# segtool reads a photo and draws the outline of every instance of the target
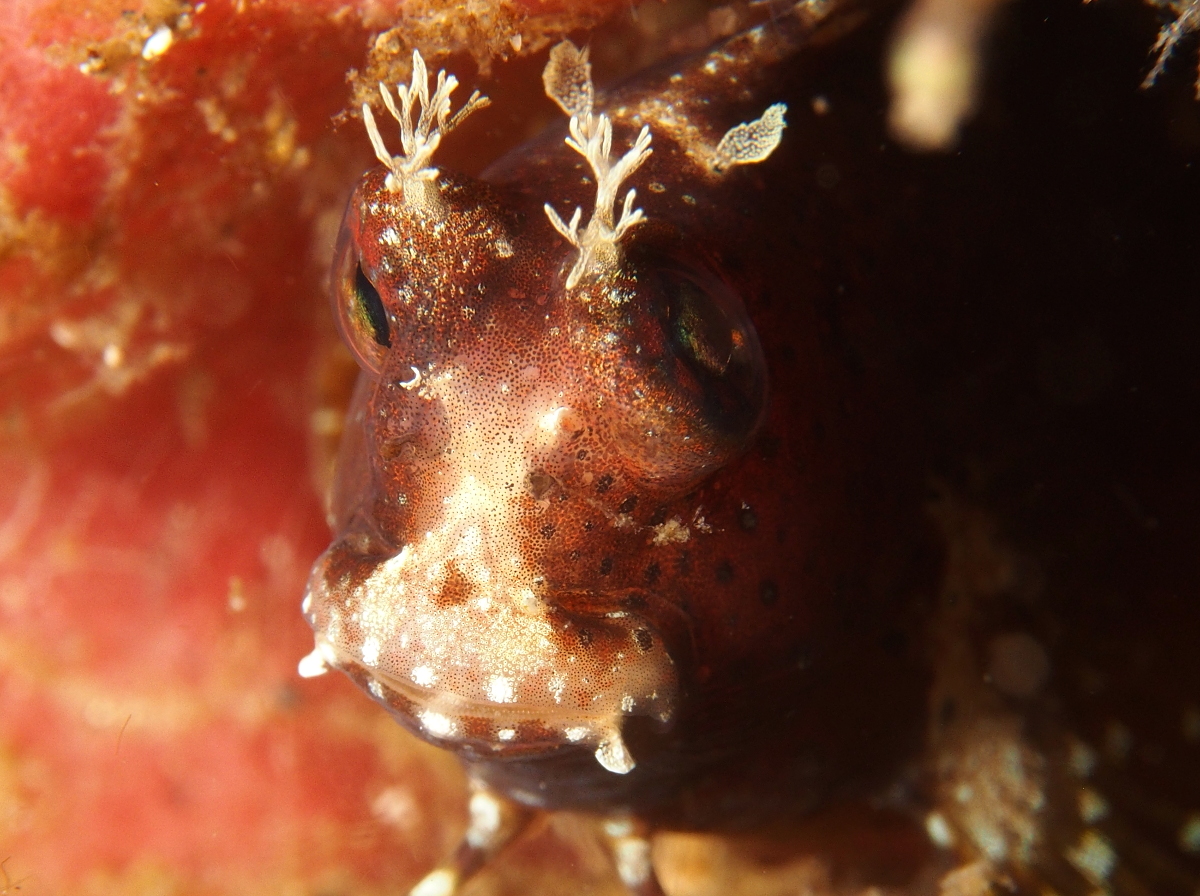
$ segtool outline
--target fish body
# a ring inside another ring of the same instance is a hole
[[[849,804],[903,814],[945,856],[964,856],[956,886],[1055,887],[1068,894],[1123,881],[1164,880],[1181,893],[1197,878],[1193,852],[1158,853],[1130,834],[1136,870],[1115,876],[1121,849],[1097,808],[1081,809],[1095,769],[1094,713],[1068,684],[1107,637],[1068,592],[1045,599],[1037,547],[1004,538],[1002,502],[982,502],[954,476],[977,458],[1021,457],[1022,408],[977,396],[1012,384],[1003,362],[1029,341],[1017,318],[971,310],[959,288],[978,261],[960,244],[931,267],[925,239],[960,216],[951,176],[931,190],[918,164],[888,165],[862,146],[876,118],[855,108],[828,118],[811,85],[846,20],[815,23],[801,14],[749,30],[690,60],[657,69],[595,98],[583,55],[566,56],[546,83],[571,125],[522,146],[474,179],[433,168],[425,148],[453,118],[418,66],[430,115],[404,133],[405,153],[366,174],[350,199],[333,269],[334,311],[363,371],[348,418],[331,508],[335,540],[314,567],[303,609],[318,638],[308,671],[338,667],[418,736],[458,753],[480,788],[522,807],[632,816],[654,827],[746,829]],[[1174,699],[1185,719],[1197,688],[1184,685]],[[1078,507],[1066,500],[1045,510],[1045,519],[1069,517]],[[1018,478],[1058,468],[1022,458]],[[1187,832],[1187,809],[1171,809],[1178,840]],[[762,153],[754,141],[768,131],[779,145]],[[889,261],[910,251],[920,261],[902,269]],[[416,75],[401,104],[420,93]],[[976,216],[972,240],[989,230]]]
[[[857,563],[880,531],[862,520],[896,515],[894,493],[872,494],[862,477],[880,419],[866,406],[881,399],[869,377],[854,373],[805,264],[799,234],[785,223],[781,241],[764,243],[754,224],[764,210],[778,221],[804,214],[786,190],[791,154],[720,171],[712,160],[724,132],[762,111],[761,93],[795,38],[758,28],[698,59],[604,99],[617,147],[648,126],[654,147],[635,177],[646,219],[622,241],[615,271],[567,288],[576,252],[554,229],[542,206],[588,205],[595,175],[558,133],[522,148],[474,181],[440,172],[426,206],[387,188],[384,169],[368,174],[350,202],[334,278],[350,314],[358,313],[363,278],[384,298],[388,346],[366,327],[363,354],[378,353],[378,372],[365,373],[351,417],[363,431],[344,467],[358,471],[336,495],[339,540],[319,564],[310,589],[312,621],[343,667],[421,736],[454,749],[501,790],[543,808],[622,809],[677,818],[687,803],[698,824],[718,802],[688,794],[724,775],[740,781],[730,792],[747,794],[762,752],[788,743],[785,765],[771,767],[774,790],[787,778],[790,804],[808,804],[855,771],[881,770],[898,737],[914,742],[924,677],[902,650],[890,650],[883,601]],[[877,677],[895,688],[863,687],[851,710],[833,695]],[[775,375],[804,387],[770,388]],[[813,678],[827,676],[827,690],[808,687]]]

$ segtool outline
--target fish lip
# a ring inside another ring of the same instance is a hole
[[[330,664],[344,673],[386,710],[397,722],[414,735],[437,746],[479,758],[522,758],[542,755],[562,749],[581,749],[591,752],[605,739],[620,731],[626,716],[622,714],[592,713],[510,703],[503,704],[469,698],[435,687],[426,688],[366,666],[331,645],[329,652],[338,655]],[[489,734],[477,733],[481,721]]]

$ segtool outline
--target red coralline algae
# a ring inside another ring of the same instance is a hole
[[[345,360],[335,353],[324,288],[331,227],[370,151],[357,126],[340,130],[332,123],[351,95],[346,72],[366,66],[372,33],[404,18],[403,3],[217,3],[9,3],[0,10],[0,667],[0,835],[9,888],[32,893],[374,891],[409,883],[444,851],[460,824],[461,774],[452,761],[418,744],[335,681],[297,687],[295,665],[311,638],[297,608],[307,569],[327,538],[310,449],[340,425],[322,402],[342,399]],[[535,31],[539,12],[513,11]]]
[[[406,82],[413,49],[493,99],[439,150],[439,167],[469,177],[561,116],[541,90],[545,49],[566,34],[589,38],[599,89],[666,53],[704,47],[737,29],[743,10],[614,0],[509,0],[477,5],[428,0],[99,0],[8,0],[0,11],[0,894],[402,893],[451,851],[466,827],[466,781],[451,755],[419,743],[337,675],[302,683],[296,665],[314,643],[299,607],[310,564],[330,542],[323,497],[355,367],[335,336],[326,287],[336,230],[353,183],[375,163],[357,112],[382,81]],[[1195,892],[1195,751],[1200,740],[1194,453],[1197,146],[1200,139],[1190,77],[1169,73],[1152,92],[1138,91],[1155,28],[1139,4],[1013,3],[993,42],[994,75],[955,155],[913,157],[887,139],[882,72],[889,24],[877,21],[831,42],[787,75],[794,97],[785,139],[803,148],[791,251],[810,253],[814,296],[848,362],[870,373],[891,365],[913,402],[895,409],[923,438],[920,479],[937,485],[933,517],[947,552],[943,580],[914,611],[933,621],[888,632],[880,646],[926,658],[933,682],[919,710],[925,738],[884,799],[893,820],[874,824],[853,806],[757,840],[665,832],[654,840],[654,867],[669,894],[747,893],[982,892],[1007,884],[1034,832],[1063,895],[1146,880],[1145,892]],[[564,812],[512,848],[468,886],[473,893],[622,892],[592,822]],[[786,388],[805,358],[769,358],[773,389]],[[1136,841],[1145,805],[1167,808],[1153,841]],[[821,650],[798,652],[797,667],[821,669]],[[1143,864],[1166,855],[1173,882]],[[620,12],[620,24],[592,31],[605,12]],[[1101,878],[1106,854],[1126,877]],[[760,217],[764,241],[787,235]],[[880,470],[862,469],[864,493]]]

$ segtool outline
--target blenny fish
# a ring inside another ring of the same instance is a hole
[[[544,811],[581,810],[602,816],[620,877],[633,893],[659,893],[650,850],[654,830],[776,830],[804,819],[897,816],[921,836],[912,892],[1200,892],[1200,740],[1194,610],[1177,607],[1181,644],[1153,649],[1126,683],[1171,677],[1159,728],[1144,732],[1135,700],[1088,701],[1090,694],[1137,691],[1114,682],[1113,639],[1121,620],[1080,602],[1092,574],[1061,583],[1034,546],[1008,536],[1004,484],[1004,476],[1056,476],[1072,462],[1045,458],[998,467],[992,458],[1021,456],[1017,426],[1031,406],[1087,404],[1095,343],[1043,338],[1043,397],[1010,406],[987,391],[1008,380],[988,343],[1029,344],[994,296],[969,315],[960,272],[973,263],[987,282],[989,251],[954,248],[941,271],[920,260],[902,281],[872,251],[921,254],[921,235],[954,222],[953,183],[929,187],[916,163],[855,163],[877,117],[856,113],[813,87],[856,16],[810,3],[601,95],[594,86],[587,52],[566,41],[551,52],[543,81],[565,124],[501,158],[475,179],[435,166],[440,142],[487,101],[475,93],[455,110],[455,80],[413,56],[412,81],[381,97],[402,132],[394,155],[367,105],[362,116],[381,165],[365,174],[348,202],[330,286],[338,328],[362,369],[347,421],[329,513],[336,540],[315,564],[302,606],[317,641],[300,674],[340,669],[414,734],[459,755],[472,777],[471,821],[461,848],[412,890],[421,896],[452,893]],[[1078,527],[1078,502],[1044,502],[1039,525]],[[1105,485],[1124,507],[1140,507],[1142,488],[1132,481]],[[929,345],[954,346],[935,365]]]

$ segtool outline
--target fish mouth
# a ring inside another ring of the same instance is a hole
[[[346,656],[326,640],[318,638],[315,650],[326,664],[343,672],[414,734],[441,747],[478,754],[517,756],[546,753],[567,746],[583,746],[614,753],[614,742],[621,742],[622,713],[590,713],[571,708],[502,703],[468,697],[443,689],[424,687],[383,671],[369,668],[356,658]]]
[[[635,763],[620,737],[625,717],[643,714],[666,725],[674,716],[679,690],[677,667],[657,629],[637,610],[627,609],[629,594],[606,594],[600,607],[594,595],[568,590],[538,597],[530,587],[503,581],[476,587],[469,599],[446,600],[440,582],[429,582],[429,568],[416,565],[409,547],[351,576],[338,573],[348,567],[336,544],[317,562],[302,606],[315,635],[316,649],[301,663],[301,674],[316,674],[328,668],[339,668],[414,733],[441,746],[472,753],[532,753],[573,745],[591,747],[602,767],[617,773],[629,772]],[[591,614],[576,611],[584,595]]]

